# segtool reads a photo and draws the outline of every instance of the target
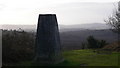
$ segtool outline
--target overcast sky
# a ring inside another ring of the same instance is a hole
[[[55,14],[57,15],[57,19],[59,24],[68,25],[78,24],[93,23],[105,23],[104,20],[105,19],[112,14],[114,9],[118,6],[117,5],[118,0],[0,0],[0,24],[25,24],[29,25],[33,24],[37,24],[38,19],[38,15],[41,14]]]

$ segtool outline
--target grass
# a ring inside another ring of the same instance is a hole
[[[93,52],[93,50],[88,49],[86,50],[79,50],[67,51],[63,53],[65,59],[71,61],[69,62],[77,63],[75,62],[79,63],[75,65],[81,65],[82,64],[86,66],[118,66],[118,56],[120,53],[117,53],[115,52],[111,54],[98,54]]]
[[[120,55],[120,53],[116,52],[114,52],[111,54],[99,54],[92,52],[94,51],[90,49],[86,49],[84,50],[79,50],[65,51],[63,52],[63,56],[65,60],[64,62],[54,65],[50,65],[53,66],[118,66],[118,58],[119,56],[117,55]],[[26,66],[33,66],[32,62],[28,61],[27,62],[23,62],[19,65]]]

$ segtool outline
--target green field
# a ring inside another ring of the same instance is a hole
[[[118,66],[118,58],[120,54],[120,53],[116,52],[112,52],[111,54],[98,54],[94,52],[92,52],[94,51],[90,49],[86,49],[84,50],[79,50],[65,51],[63,52],[63,56],[65,60],[64,62],[54,65],[52,66]],[[33,62],[22,62],[21,66],[22,65],[29,66],[33,66],[32,63]]]
[[[120,53],[113,52],[112,54],[98,54],[93,52],[93,50],[74,50],[72,51],[67,51],[63,53],[64,57],[64,58],[70,62],[71,62],[71,65],[77,65],[92,66],[118,66],[118,58],[119,56],[117,55],[120,55]]]

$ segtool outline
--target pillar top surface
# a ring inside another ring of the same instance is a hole
[[[38,14],[41,16],[53,16],[57,14],[55,14]]]

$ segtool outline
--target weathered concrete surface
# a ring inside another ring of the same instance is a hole
[[[61,54],[61,47],[59,33],[58,25],[57,21],[56,16],[55,14],[40,14],[39,16],[37,29],[36,42],[35,52],[36,52],[35,60],[37,63],[48,64],[53,64],[58,63],[64,60],[62,59]]]

